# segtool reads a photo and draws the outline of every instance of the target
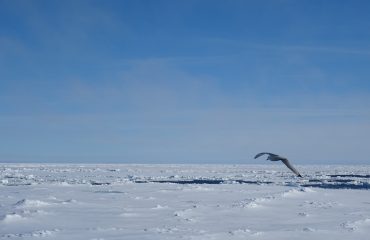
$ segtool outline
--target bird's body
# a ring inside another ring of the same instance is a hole
[[[290,163],[287,158],[279,156],[279,155],[271,153],[266,152],[262,152],[260,153],[259,153],[254,157],[255,159],[261,156],[267,154],[265,155],[269,155],[268,156],[267,160],[274,161],[281,161],[293,172],[299,177],[303,177],[302,176]]]

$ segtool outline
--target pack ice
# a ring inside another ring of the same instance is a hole
[[[102,165],[70,165],[30,164],[0,164],[0,239],[69,239],[79,240],[126,239],[130,240],[161,239],[275,239],[369,239],[370,231],[370,166],[298,166],[304,178],[297,178],[291,172],[280,165]]]

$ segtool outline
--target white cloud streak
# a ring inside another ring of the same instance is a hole
[[[90,83],[84,79],[68,81],[58,101],[70,103],[77,111],[60,112],[48,109],[43,112],[13,115],[2,115],[0,119],[2,139],[0,146],[0,161],[14,160],[21,161],[25,159],[37,161],[36,158],[54,161],[76,161],[90,159],[94,161],[181,163],[213,162],[218,163],[257,163],[252,157],[257,151],[272,151],[294,158],[297,163],[362,163],[367,161],[366,149],[370,138],[370,119],[364,99],[369,98],[356,96],[343,100],[337,97],[324,95],[325,102],[317,96],[296,96],[292,94],[276,103],[274,97],[264,101],[256,93],[250,92],[237,96],[223,92],[217,81],[210,76],[193,75],[166,61],[152,59],[134,63],[115,79]]]

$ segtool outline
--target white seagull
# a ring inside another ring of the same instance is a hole
[[[281,161],[292,171],[299,177],[303,177],[302,176],[290,163],[287,158],[285,158],[275,154],[266,152],[263,152],[259,153],[254,157],[255,159],[261,156],[266,154],[269,155],[267,159],[265,160],[276,161]]]

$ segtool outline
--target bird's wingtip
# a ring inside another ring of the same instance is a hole
[[[254,158],[255,159],[263,155],[264,154],[266,153],[262,152],[257,154],[256,154]]]

